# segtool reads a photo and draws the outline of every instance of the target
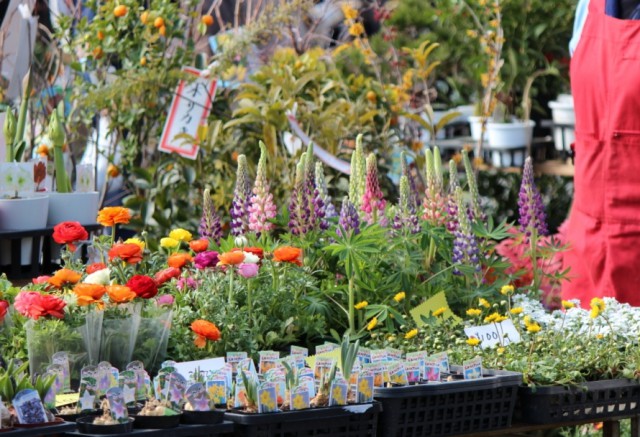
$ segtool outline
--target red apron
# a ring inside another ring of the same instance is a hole
[[[564,258],[565,268],[570,267],[569,280],[563,284],[563,299],[579,298],[583,306],[588,306],[591,298],[609,296],[640,307],[640,20],[621,20],[605,15],[605,0],[590,0],[589,10],[581,38],[571,62],[571,82],[576,114],[575,173],[575,195],[568,228],[569,249]]]

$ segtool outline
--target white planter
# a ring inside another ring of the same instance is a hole
[[[460,116],[455,119],[454,121],[470,122],[469,121],[470,117],[472,117],[474,113],[476,106],[476,105],[471,104],[473,105],[462,105],[455,108],[455,111],[460,112]]]
[[[474,141],[479,141],[481,137],[482,128],[481,123],[482,117],[478,116],[469,116],[468,118],[470,126],[471,136]],[[487,131],[485,129],[484,136],[484,142],[487,143],[488,139]],[[487,124],[493,120],[490,116],[487,120]]]
[[[65,221],[76,221],[82,224],[95,224],[97,217],[99,197],[99,192],[96,191],[92,192],[83,192],[61,193],[53,192],[49,194],[50,199],[47,220],[47,225],[52,226]]]
[[[35,194],[30,197],[15,199],[0,199],[0,229],[4,231],[8,230],[13,231],[19,231],[43,229],[46,227],[46,221],[49,202],[49,198],[47,194]],[[23,238],[21,242],[21,265],[29,265],[31,262],[32,238]],[[7,265],[11,264],[11,244],[10,240],[0,240],[0,265]]]
[[[554,123],[566,125],[575,125],[575,120],[574,103],[571,95],[559,95],[557,101],[550,101],[549,106],[552,111],[552,118]],[[557,151],[568,151],[570,144],[575,141],[575,129],[570,127],[564,128],[554,127],[553,132],[555,146]]]
[[[512,166],[518,167],[523,166],[526,150],[510,151],[512,149],[523,149],[531,143],[535,122],[531,120],[527,122],[515,121],[511,123],[496,123],[492,122],[487,124],[487,130],[489,146],[492,148],[491,155],[492,164],[497,167],[503,166],[507,167]],[[505,149],[505,151],[495,150],[492,149]]]

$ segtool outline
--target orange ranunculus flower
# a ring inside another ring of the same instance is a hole
[[[245,257],[242,251],[231,251],[219,255],[219,265],[237,265],[243,262]]]
[[[129,302],[137,296],[129,287],[121,285],[111,285],[106,287],[106,291],[108,295],[112,302],[119,303],[124,303]]]
[[[209,243],[208,239],[200,239],[196,240],[193,240],[189,242],[189,246],[194,252],[198,253],[204,251],[208,249]]]
[[[113,258],[118,258],[130,264],[135,264],[141,261],[143,253],[141,248],[138,244],[132,243],[119,243],[112,246],[108,253],[110,262]]]
[[[48,279],[48,283],[58,288],[62,288],[63,285],[68,284],[75,284],[80,281],[82,275],[74,271],[69,269],[64,268],[55,272],[53,276]]]
[[[196,338],[193,343],[199,348],[203,348],[206,344],[206,340],[217,341],[220,339],[221,335],[220,331],[216,325],[210,322],[205,320],[200,319],[195,321],[191,324],[191,330],[196,334]]]
[[[273,255],[274,255],[273,260],[279,262],[287,262],[302,266],[302,249],[289,246],[284,246],[274,250]]]
[[[185,265],[193,260],[190,254],[185,252],[178,252],[169,256],[167,263],[170,267],[181,268],[185,266]]]
[[[77,301],[78,305],[83,306],[92,304],[96,304],[100,309],[104,307],[104,303],[101,299],[106,292],[106,287],[103,285],[97,284],[77,283],[73,289],[73,291],[77,297]]]
[[[103,226],[108,227],[115,226],[115,224],[128,224],[131,218],[131,213],[127,208],[121,207],[106,207],[99,211],[97,218],[97,222]]]
[[[98,262],[90,264],[86,267],[86,272],[87,274],[91,274],[95,272],[106,268],[107,267],[104,263]]]

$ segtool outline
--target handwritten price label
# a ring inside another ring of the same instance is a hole
[[[466,335],[470,338],[476,338],[481,341],[480,346],[482,348],[492,348],[498,346],[505,346],[511,343],[517,343],[521,341],[520,335],[511,320],[506,320],[500,323],[495,323],[474,327],[469,327],[464,329]]]

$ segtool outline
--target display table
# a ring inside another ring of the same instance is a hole
[[[59,424],[41,427],[25,428],[14,428],[9,431],[3,431],[0,435],[8,437],[34,437],[47,436],[60,435],[65,432],[73,430],[76,428],[76,424],[71,422],[62,422]]]
[[[584,425],[594,423],[600,423],[600,421],[596,422],[592,420],[587,420],[583,421],[565,422],[552,424],[534,425],[515,423],[510,427],[505,429],[486,432],[464,434],[465,437],[480,437],[503,436],[510,436],[521,435],[532,432],[556,429],[562,427],[567,427]],[[620,421],[626,419],[631,419],[631,433],[629,437],[640,437],[640,416],[635,416],[631,417],[628,416],[624,417],[610,418],[603,421],[603,437],[620,437]]]

